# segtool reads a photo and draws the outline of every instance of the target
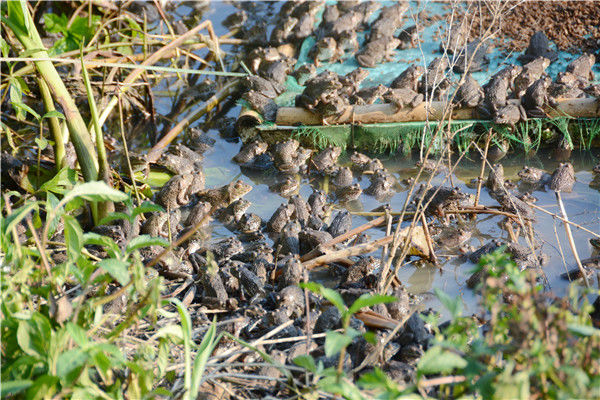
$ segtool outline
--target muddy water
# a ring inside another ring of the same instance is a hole
[[[268,186],[273,183],[274,176],[267,174],[246,175],[230,160],[239,150],[242,144],[222,139],[218,129],[210,129],[207,133],[216,140],[215,146],[205,154],[204,168],[208,187],[222,185],[239,178],[252,185],[254,189],[245,197],[253,203],[248,212],[256,213],[266,221],[280,204],[287,200],[269,191]],[[438,288],[453,296],[461,296],[467,313],[474,312],[476,307],[474,293],[464,284],[474,266],[468,262],[461,262],[455,257],[446,257],[440,252],[440,266],[422,265],[412,262],[399,266],[398,277],[412,292],[422,295],[425,306],[440,310],[441,306],[433,295],[433,289]],[[595,232],[600,232],[600,192],[589,185],[593,179],[591,168],[597,163],[600,151],[574,152],[569,160],[575,166],[577,182],[572,193],[562,195],[570,220]],[[575,266],[562,224],[551,216],[537,211],[537,220],[534,226],[537,239],[543,244],[542,250],[550,256],[550,261],[543,267],[551,288],[557,295],[564,295],[568,282],[560,279],[560,274]],[[550,153],[541,152],[533,158],[526,160],[522,153],[516,151],[501,161],[508,179],[518,180],[517,173],[524,163],[552,172],[558,163]],[[508,239],[508,235],[499,225],[501,217],[480,215],[471,225],[473,229],[473,235],[469,243],[476,248],[493,238]],[[461,187],[466,193],[475,193],[475,189],[469,188],[465,185],[479,174],[480,160],[465,160],[458,168],[452,178],[452,185]],[[399,156],[382,156],[382,161],[398,180],[414,176],[417,171],[412,160]],[[236,9],[230,3],[215,2],[205,11],[204,17],[212,19],[218,35],[226,32],[219,22]],[[573,232],[580,257],[585,258],[594,254],[589,242],[590,234],[575,228]],[[558,213],[554,192],[537,190],[534,195],[538,200],[537,204],[553,213]],[[313,188],[323,189],[326,185],[322,179],[304,177],[301,181],[300,194],[307,199]],[[374,198],[364,195],[350,209],[350,211],[368,211],[380,205]],[[165,116],[171,109],[172,97],[158,97],[156,104],[159,113]],[[394,211],[401,210],[407,195],[407,191],[400,191],[389,201]],[[211,227],[213,240],[233,235],[216,221]],[[480,204],[495,205],[495,201],[483,189]],[[368,221],[367,217],[353,216],[354,228]],[[191,9],[183,4],[176,10],[176,14],[182,16],[187,15]],[[374,239],[385,235],[382,230],[374,229],[368,234]],[[227,116],[236,117],[239,113],[239,107],[232,107]],[[432,180],[434,184],[441,184],[445,176],[439,175]],[[172,89],[167,82],[162,82],[158,90]],[[368,185],[368,179],[364,177],[359,182],[364,190]],[[342,156],[342,163],[348,159]],[[233,50],[224,46],[225,51]]]

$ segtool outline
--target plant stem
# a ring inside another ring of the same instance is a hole
[[[49,117],[49,125],[54,141],[54,154],[56,169],[58,171],[66,166],[65,155],[65,148],[62,136],[62,132],[59,121],[57,117]],[[37,79],[45,109],[47,113],[55,110],[54,103],[48,86],[44,80],[40,78]]]

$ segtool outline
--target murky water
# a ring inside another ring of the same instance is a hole
[[[216,145],[205,154],[204,168],[208,187],[222,185],[239,178],[252,185],[254,189],[245,197],[253,203],[248,211],[257,214],[266,221],[280,204],[288,200],[269,191],[268,187],[275,179],[271,174],[246,176],[230,159],[240,150],[241,144],[225,140],[219,136],[219,129],[210,129],[207,134],[216,139]],[[440,265],[419,267],[412,263],[401,266],[397,276],[412,292],[423,294],[425,307],[441,308],[432,294],[434,288],[440,288],[451,296],[461,296],[464,301],[466,312],[472,312],[476,309],[474,293],[466,287],[465,281],[474,265],[468,262],[461,262],[455,257],[446,257],[440,252]],[[572,193],[562,194],[570,220],[595,232],[600,232],[600,191],[590,185],[593,179],[591,168],[598,162],[599,150],[573,153],[569,161],[575,166],[577,182]],[[551,216],[537,210],[537,220],[534,226],[536,237],[543,245],[541,249],[550,256],[550,262],[543,267],[551,288],[558,295],[563,295],[568,282],[560,279],[560,274],[575,266],[562,223]],[[501,161],[507,178],[518,181],[517,172],[525,164],[544,169],[551,173],[558,164],[549,152],[542,152],[527,161],[521,151],[517,150]],[[499,225],[503,217],[480,215],[472,225],[474,233],[469,243],[477,248],[491,238],[508,239],[508,235]],[[475,193],[475,189],[468,188],[465,184],[478,175],[481,163],[475,159],[463,161],[452,177],[452,184],[460,187],[467,193]],[[413,160],[398,156],[382,156],[383,164],[400,180],[416,175],[417,170]],[[214,2],[203,15],[214,22],[217,34],[227,33],[219,23],[236,8],[230,4],[221,2]],[[593,236],[574,227],[573,232],[580,257],[585,259],[594,253],[588,239]],[[537,191],[533,194],[538,200],[537,205],[557,214],[558,210],[554,193],[549,191]],[[323,180],[315,178],[302,178],[300,194],[307,199],[313,188],[323,188]],[[371,197],[362,195],[360,201],[349,211],[370,210],[382,204]],[[165,115],[171,110],[172,97],[158,97],[155,102],[159,113]],[[390,201],[393,211],[400,211],[408,194],[400,190]],[[233,235],[216,221],[212,226],[214,239]],[[489,205],[497,204],[483,189],[480,204]],[[188,15],[192,8],[181,4],[174,13],[183,16]],[[368,221],[367,217],[353,216],[354,228]],[[385,235],[384,230],[374,229],[367,233],[374,239]],[[239,107],[233,107],[227,114],[235,118],[240,112]],[[167,90],[172,82],[162,82],[159,90]],[[368,185],[368,179],[364,177],[359,182],[364,190]],[[444,178],[443,174],[435,177],[432,183],[439,184]],[[264,5],[258,8],[266,9],[277,7]],[[231,51],[231,46],[224,46],[223,50]]]

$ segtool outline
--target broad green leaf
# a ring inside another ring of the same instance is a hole
[[[43,119],[48,118],[53,118],[53,117],[61,119],[65,119],[64,115],[60,112],[56,110],[53,110],[49,111],[42,116]]]
[[[8,235],[15,226],[19,223],[33,210],[37,210],[39,205],[39,201],[32,201],[20,207],[12,212],[5,220],[5,230],[4,234]]]
[[[53,398],[57,391],[57,387],[59,383],[59,378],[55,376],[46,375],[42,375],[35,380],[33,384],[29,388],[26,393],[25,399],[30,400],[37,400],[48,399]]]
[[[19,321],[17,331],[17,341],[20,347],[26,354],[43,360],[48,356],[51,337],[51,328],[50,321],[40,313],[36,312],[32,314],[30,319]]]
[[[418,364],[418,371],[422,374],[428,374],[449,373],[457,369],[463,368],[467,366],[467,361],[457,354],[447,350],[442,349],[440,346],[434,346],[427,351],[422,357]]]
[[[322,296],[334,305],[342,313],[346,311],[346,307],[344,302],[340,294],[334,290],[327,288],[320,284],[313,282],[303,282],[299,284],[300,287],[308,290],[314,293]]]
[[[38,113],[26,104],[21,102],[13,102],[12,104],[13,106],[23,110],[31,114],[35,119],[39,121],[41,117],[40,116]]]
[[[82,348],[88,345],[89,341],[87,337],[87,332],[81,327],[71,322],[67,322],[66,328],[72,339]]]
[[[134,217],[143,213],[159,211],[160,212],[165,212],[164,208],[156,204],[146,201],[139,206],[133,209],[131,216]]]
[[[129,266],[129,262],[112,258],[110,259],[105,259],[98,262],[97,266],[103,269],[108,273],[124,287],[129,281],[129,272],[128,270]]]
[[[325,348],[325,353],[326,357],[330,357],[335,355],[339,353],[341,349],[346,347],[352,342],[352,338],[348,335],[339,332],[333,331],[329,331],[326,333]]]
[[[78,377],[78,369],[86,364],[89,357],[87,353],[80,348],[74,348],[60,354],[56,364],[56,373],[66,386],[74,385],[74,380]]]
[[[130,253],[135,250],[138,249],[151,246],[159,246],[168,247],[169,243],[166,239],[158,237],[153,237],[149,235],[139,235],[131,240],[128,244],[126,248],[126,252]]]
[[[191,330],[192,324],[190,315],[187,309],[179,299],[175,298],[171,298],[167,300],[174,304],[180,316],[184,343],[184,390],[185,388],[184,400],[188,400],[194,397],[189,396],[195,396],[191,393],[192,377],[191,348],[192,339],[191,336]]]
[[[36,137],[34,140],[36,144],[37,144],[39,149],[43,151],[48,145],[48,140],[42,137]]]
[[[73,261],[77,260],[81,252],[83,245],[83,232],[77,220],[71,215],[66,214],[63,215],[64,229],[65,240],[69,259]]]
[[[8,396],[12,396],[17,394],[29,388],[34,382],[30,380],[17,380],[9,381],[3,380],[2,384],[0,387],[0,397],[5,398]]]
[[[301,355],[293,359],[294,364],[307,370],[313,373],[315,373],[317,368],[313,357],[309,355]]]
[[[393,302],[397,300],[394,296],[382,295],[377,295],[363,294],[356,300],[349,309],[347,313],[353,314],[357,312],[361,309],[366,307],[370,307],[374,305],[385,303],[389,303]]]
[[[77,183],[76,176],[76,172],[68,167],[64,167],[53,177],[49,180],[43,183],[38,190],[38,192],[46,192],[48,191],[60,194],[64,193],[67,187],[72,187]]]
[[[459,296],[453,299],[440,289],[436,288],[435,287],[434,292],[436,296],[440,301],[450,312],[454,320],[462,315],[463,304]]]
[[[196,354],[192,371],[191,388],[191,393],[197,393],[199,392],[203,374],[206,368],[206,364],[218,341],[216,339],[216,316],[210,327],[204,336]]]
[[[152,334],[152,339],[160,338],[164,338],[175,337],[181,340],[183,340],[183,333],[181,327],[182,326],[170,324],[157,330],[155,334],[153,336]]]
[[[121,212],[113,212],[105,217],[99,221],[97,225],[105,225],[113,221],[118,220],[127,220],[131,221],[130,217],[128,214]]]
[[[600,329],[598,329],[594,327],[589,325],[573,324],[568,324],[567,326],[568,330],[580,336],[596,336],[600,337]]]
[[[89,201],[124,201],[129,197],[124,193],[112,188],[102,181],[94,181],[92,182],[88,182],[77,185],[70,191],[66,194],[61,203],[64,204],[75,198],[82,198]]]

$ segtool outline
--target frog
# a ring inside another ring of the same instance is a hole
[[[253,90],[269,98],[275,99],[279,94],[284,93],[285,87],[275,82],[270,81],[257,75],[248,75],[242,79],[242,84],[246,91]]]
[[[584,82],[593,82],[595,78],[594,73],[592,69],[596,61],[596,57],[592,54],[588,53],[580,56],[569,64],[566,69],[567,72],[571,73],[579,78]]]
[[[420,34],[419,30],[416,25],[412,25],[402,29],[398,35],[397,38],[400,42],[397,48],[403,50],[417,47],[420,39]]]
[[[297,18],[293,17],[289,17],[285,18],[281,18],[273,30],[270,37],[270,43],[275,46],[279,46],[288,42],[288,39],[291,34],[293,29],[299,22]]]
[[[479,114],[486,118],[491,119],[495,117],[499,109],[507,105],[509,79],[503,75],[492,79],[484,88],[484,96],[482,104],[478,108]]]
[[[565,99],[585,97],[585,92],[579,87],[582,80],[571,72],[559,72],[555,80],[550,85],[548,89],[548,93],[550,97],[551,104],[556,103],[557,99],[565,98]]]
[[[345,187],[351,185],[353,181],[353,177],[352,170],[348,167],[340,167],[336,173],[334,178],[333,178],[332,182],[336,187],[340,188]]]
[[[557,169],[553,172],[550,183],[550,189],[559,192],[565,192],[569,193],[572,192],[575,181],[575,173],[572,164],[567,162],[565,163],[559,163]]]
[[[336,92],[342,88],[343,86],[339,79],[338,75],[331,71],[327,70],[308,80],[302,93],[296,97],[295,102],[297,107],[303,107],[309,110],[314,110],[318,103],[323,100],[326,95],[330,93]]]
[[[293,207],[293,211],[291,219],[299,222],[303,226],[305,225],[310,215],[310,211],[308,203],[304,199],[304,198],[297,194],[295,194],[288,199],[288,204]]]
[[[500,205],[502,210],[508,212],[519,215],[522,219],[534,221],[535,219],[535,215],[534,211],[530,205],[521,200],[516,196],[509,192],[502,190],[504,191],[499,191],[489,193]]]
[[[502,79],[507,79],[508,84],[507,86],[509,90],[514,90],[514,81],[517,76],[522,72],[523,68],[522,66],[510,64],[505,67],[492,76],[488,82],[483,86],[484,92],[489,82],[490,84],[493,80]]]
[[[290,197],[297,192],[300,186],[298,181],[295,176],[286,175],[283,180],[274,184],[269,186],[269,190],[278,194],[283,197]]]
[[[380,85],[368,87],[360,90],[353,95],[351,101],[354,104],[361,105],[365,105],[372,104],[381,99],[383,99],[383,95],[387,93],[389,89],[385,85],[380,84]]]
[[[538,168],[528,166],[524,166],[518,173],[518,175],[523,183],[531,185],[539,185],[544,186],[550,183],[551,175],[547,173],[543,170]]]
[[[242,97],[250,106],[253,109],[263,116],[265,120],[270,121],[275,121],[278,109],[278,106],[273,99],[266,96],[254,90],[249,90],[251,91],[246,92]]]
[[[163,153],[156,163],[156,164],[165,168],[175,174],[183,174],[192,173],[196,166],[199,166],[203,160],[203,156],[183,144],[177,144],[173,146],[170,146],[167,152]]]
[[[308,204],[310,208],[311,215],[315,216],[323,220],[327,212],[327,198],[324,192],[318,189],[314,189],[310,196],[309,195]]]
[[[251,71],[255,74],[258,74],[261,63],[266,62],[271,62],[281,60],[282,56],[279,52],[275,47],[266,47],[259,46],[248,53],[248,55],[246,58],[246,64]]]
[[[351,31],[355,31],[362,22],[363,16],[359,12],[355,11],[351,11],[341,14],[338,19],[332,22],[330,29],[328,33],[334,38],[338,38],[345,32]]]
[[[315,19],[315,15],[312,13],[306,13],[298,17],[298,22],[295,27],[294,27],[290,36],[292,43],[302,43],[303,40],[312,35],[314,31]],[[313,3],[312,1],[307,3]]]
[[[291,163],[297,155],[298,149],[300,147],[300,143],[294,139],[289,139],[289,140],[281,142],[276,143],[273,148],[271,152],[273,156],[274,161],[276,165]]]
[[[190,189],[194,182],[194,175],[190,173],[187,174],[175,175],[163,186],[156,196],[156,203],[168,209],[174,209],[189,203],[191,194]]]
[[[392,36],[396,31],[398,29],[402,27],[403,21],[403,17],[409,7],[408,2],[398,2],[393,5],[382,8],[378,17],[371,25],[371,30],[369,36],[369,41],[371,42],[382,39],[390,41],[394,39],[394,48],[398,47],[400,42]]]
[[[419,81],[425,71],[421,65],[413,64],[408,67],[393,80],[390,86],[393,89],[408,88],[414,91],[418,91]]]
[[[316,76],[317,69],[314,63],[305,63],[296,69],[291,75],[295,78],[299,85],[304,86],[308,80]]]
[[[342,117],[348,109],[349,102],[347,97],[336,91],[325,94],[321,100],[314,109],[315,112],[321,116],[321,123],[324,125],[328,125],[334,123]]]
[[[523,96],[529,87],[535,82],[544,76],[546,68],[550,65],[550,59],[543,57],[539,57],[534,60],[524,65],[522,71],[514,80],[514,88],[513,97],[519,99]]]
[[[332,237],[336,237],[341,235],[349,231],[352,227],[352,217],[350,213],[346,210],[341,210],[335,216],[326,231],[332,235]]]
[[[228,294],[224,284],[218,271],[213,271],[209,266],[206,259],[198,253],[193,253],[189,255],[189,260],[195,273],[200,276],[200,282],[203,289],[203,296],[214,298],[220,303],[224,305],[228,298]]]
[[[517,58],[522,64],[528,63],[540,57],[545,57],[551,62],[555,61],[558,56],[557,52],[551,49],[549,40],[543,31],[536,31],[531,38],[528,46],[524,53]]]
[[[180,209],[176,209],[169,212],[153,212],[140,227],[140,233],[149,235],[155,237],[160,237],[158,236],[167,237],[169,234],[169,226],[170,224],[171,233],[177,232],[177,226],[181,219],[181,213]]]
[[[256,297],[263,297],[266,293],[264,282],[253,272],[244,265],[239,265],[235,268],[232,268],[231,271],[232,275],[236,277],[239,281],[241,289],[243,289],[244,293],[248,295],[249,299],[252,299]]]
[[[426,216],[437,216],[443,218],[445,217],[445,211],[452,205],[457,203],[457,202],[466,198],[465,194],[461,192],[459,188],[454,188],[442,186],[434,186],[427,189],[423,183],[414,197],[413,202],[415,205],[422,197],[422,205],[428,204],[424,211]]]
[[[458,54],[454,56],[453,71],[457,73],[474,72],[481,71],[489,62],[489,61],[486,55],[488,46],[483,43],[478,39],[468,43]]]
[[[342,90],[346,96],[350,96],[359,91],[359,87],[362,82],[368,77],[369,71],[363,68],[358,67],[342,77],[340,80],[343,86]]]
[[[379,169],[371,176],[370,183],[368,188],[364,190],[365,194],[373,196],[379,201],[383,200],[391,194],[391,189],[393,185],[393,179],[385,169]]]
[[[197,154],[202,154],[214,147],[216,140],[208,135],[207,133],[202,130],[198,128],[191,128],[187,133],[186,137],[185,137],[187,145]]]
[[[305,303],[304,292],[301,288],[296,285],[292,285],[282,288],[276,296],[277,304],[278,308],[290,310],[290,313],[293,318],[297,318],[302,316],[304,312],[305,308]]]
[[[251,202],[245,199],[241,198],[235,201],[234,201],[226,207],[219,209],[214,212],[215,218],[221,222],[225,225],[232,225],[238,222],[251,205]]]
[[[269,220],[266,226],[268,231],[276,233],[280,233],[285,226],[290,220],[290,219],[293,214],[294,209],[293,205],[282,203],[275,211]]]
[[[332,24],[337,20],[339,19],[340,13],[337,4],[329,4],[325,5],[324,10],[322,16],[322,20],[321,24],[323,25]]]
[[[283,229],[276,242],[276,245],[279,250],[279,254],[285,255],[288,254],[299,254],[299,233],[302,228],[301,227],[300,222],[292,219],[293,220],[288,221]],[[292,218],[295,216],[292,214]]]
[[[542,118],[546,116],[546,114],[543,108],[549,101],[548,90],[551,81],[549,77],[545,77],[537,80],[530,87],[529,86],[521,99],[521,103],[526,112],[529,117],[538,118]]]
[[[259,73],[260,75],[271,82],[274,82],[278,85],[284,86],[287,79],[287,77],[291,70],[291,68],[294,64],[296,60],[294,59],[286,58],[281,60],[269,62],[263,62],[260,64]]]
[[[226,27],[231,30],[235,28],[241,28],[245,24],[248,19],[248,13],[244,10],[239,10],[229,15],[222,21],[222,25]]]
[[[358,199],[362,193],[362,189],[358,183],[355,183],[350,185],[337,188],[335,191],[336,199],[341,203],[346,203],[354,201]]]
[[[185,221],[184,226],[191,226],[193,227],[201,223],[204,227],[209,225],[211,221],[210,215],[211,207],[210,203],[206,202],[198,202],[193,206],[188,215]]]
[[[303,281],[306,269],[302,264],[299,259],[297,255],[288,258],[283,266],[281,275],[279,276],[278,283],[279,287],[287,287],[291,285],[297,285]]]
[[[583,90],[588,96],[596,98],[600,98],[600,83],[592,83],[584,88]]]
[[[429,64],[419,83],[418,91],[427,97],[431,97],[433,99],[438,99],[449,89],[451,82],[446,73],[449,67],[449,63],[447,57],[437,57]]]
[[[464,81],[458,88],[454,97],[453,103],[459,107],[469,107],[474,108],[478,106],[483,99],[484,95],[483,90],[477,81],[472,77],[471,73],[467,73],[464,77]]]
[[[393,52],[399,44],[399,40],[393,37],[389,38],[383,37],[369,42],[356,54],[356,60],[361,67],[372,68],[383,61],[393,61]]]
[[[341,56],[348,54],[353,54],[358,51],[359,45],[357,35],[355,31],[348,31],[340,34],[337,43],[337,53]]]
[[[269,153],[263,153],[258,155],[249,161],[240,165],[241,168],[246,170],[262,172],[270,170],[274,167],[273,158]]]
[[[239,164],[243,164],[251,161],[257,156],[266,152],[268,148],[268,143],[258,140],[254,140],[244,144],[240,150],[238,154],[233,157],[233,161]]]
[[[454,54],[456,52],[460,51],[460,49],[464,47],[468,40],[470,31],[470,25],[464,21],[458,21],[450,25],[450,23],[445,35],[442,40],[439,51],[442,53]]]
[[[355,5],[352,9],[357,12],[362,16],[362,22],[361,20],[362,25],[368,25],[371,17],[374,13],[380,9],[381,5],[380,1],[363,1]]]
[[[311,167],[318,172],[323,173],[327,173],[334,168],[341,153],[341,148],[334,146],[329,146],[311,157]]]
[[[441,233],[438,236],[436,240],[439,245],[447,249],[453,249],[457,248],[467,242],[471,238],[472,234],[471,230],[467,229],[463,227],[449,227],[443,229]]]
[[[414,108],[419,106],[424,102],[424,98],[423,94],[415,92],[411,89],[407,88],[402,88],[398,89],[389,89],[383,96],[384,102],[393,104],[396,108],[397,112],[407,106]]]
[[[494,164],[488,174],[488,177],[486,183],[486,187],[492,192],[504,191],[505,180],[504,175],[504,170],[502,164]]]
[[[335,62],[341,55],[336,42],[332,37],[326,37],[319,40],[310,51],[309,56],[313,61],[317,68],[323,62]]]
[[[357,283],[363,280],[367,276],[373,273],[380,265],[380,260],[372,256],[368,256],[360,259],[355,264],[351,266],[345,271],[344,278],[344,286],[350,286],[347,284]]]
[[[302,170],[306,167],[306,163],[312,154],[313,150],[299,147],[297,151],[291,155],[290,159],[284,162],[280,160],[275,163],[276,168],[280,171],[287,174],[292,174],[297,173]]]
[[[306,228],[299,232],[300,250],[300,254],[302,255],[306,254],[320,245],[328,242],[334,239],[331,234],[325,231]]]
[[[352,169],[362,172],[363,169],[371,162],[371,158],[364,154],[356,151],[353,151],[351,155],[350,156],[350,160],[352,164]]]
[[[237,228],[240,232],[245,233],[252,233],[257,232],[260,228],[262,224],[262,219],[257,214],[253,213],[244,213],[237,223]]]
[[[494,117],[494,122],[497,124],[501,124],[508,125],[514,128],[516,124],[522,121],[527,121],[527,115],[525,110],[521,104],[515,104],[509,103],[504,106],[498,109]]]
[[[200,201],[208,201],[214,209],[226,207],[233,202],[241,198],[252,190],[253,187],[240,180],[236,181],[218,188],[208,189],[200,192],[196,195]]]

